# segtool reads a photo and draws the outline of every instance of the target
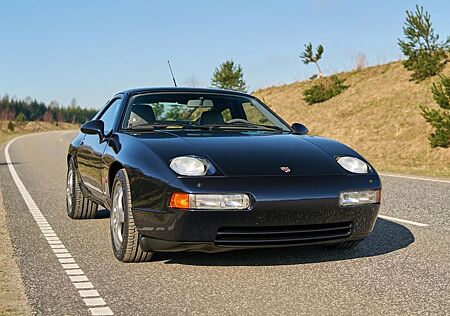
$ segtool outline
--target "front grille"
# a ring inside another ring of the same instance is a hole
[[[352,234],[352,222],[345,222],[341,223],[304,225],[291,226],[261,227],[254,226],[250,227],[219,227],[215,240],[215,244],[219,246],[254,246],[302,244],[330,241],[345,238]]]

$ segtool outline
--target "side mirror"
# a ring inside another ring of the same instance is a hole
[[[309,130],[308,129],[305,125],[299,123],[295,123],[292,125],[292,129],[298,134],[303,135],[308,134]]]
[[[89,135],[98,135],[100,139],[100,143],[104,138],[105,137],[104,132],[104,122],[100,120],[93,120],[87,122],[81,126],[81,132],[82,132]]]

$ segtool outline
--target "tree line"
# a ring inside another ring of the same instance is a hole
[[[11,98],[7,95],[0,98],[0,121],[33,121],[56,122],[65,122],[77,124],[81,124],[91,119],[97,112],[97,110],[83,108],[77,104],[75,99],[72,99],[70,106],[63,106],[55,101],[53,101],[48,104],[34,100],[29,97],[23,99]]]

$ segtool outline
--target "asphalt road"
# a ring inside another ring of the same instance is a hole
[[[112,312],[117,315],[232,314],[266,314],[381,315],[419,314],[424,315],[449,315],[450,308],[450,183],[445,183],[390,177],[383,177],[383,200],[381,214],[428,225],[418,226],[379,218],[372,235],[354,250],[335,250],[313,247],[273,249],[231,252],[215,254],[191,253],[158,254],[152,262],[139,264],[123,264],[115,259],[111,249],[108,212],[101,212],[98,218],[91,220],[72,220],[67,217],[65,209],[66,148],[74,133],[51,132],[28,136],[17,140],[9,147],[9,153],[15,170],[42,214]],[[47,242],[17,187],[6,163],[3,146],[0,152],[0,185],[6,210],[6,219],[17,262],[26,287],[26,293],[35,314],[56,315],[89,315],[89,310]]]

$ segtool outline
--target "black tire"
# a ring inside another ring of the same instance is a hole
[[[119,261],[126,262],[143,262],[148,261],[152,258],[153,252],[143,251],[140,245],[140,235],[135,225],[133,216],[131,211],[132,207],[129,180],[125,169],[120,169],[115,176],[112,188],[111,201],[112,208],[111,209],[110,224],[111,238],[114,255]],[[122,202],[122,206],[118,204]]]
[[[347,241],[345,242],[344,242],[332,245],[331,247],[335,249],[349,249],[354,248],[359,245],[361,241]]]
[[[95,218],[98,208],[98,204],[83,196],[80,186],[77,173],[73,159],[71,158],[69,162],[67,175],[66,188],[66,208],[68,216],[73,219],[90,219]]]

